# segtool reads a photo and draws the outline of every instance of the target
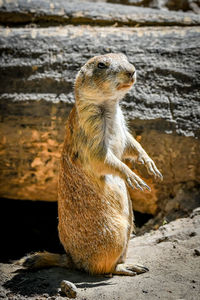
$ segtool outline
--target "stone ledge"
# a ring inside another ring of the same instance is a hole
[[[73,103],[73,84],[76,73],[88,58],[101,53],[112,52],[122,52],[128,55],[130,61],[137,67],[137,83],[125,98],[123,102],[127,117],[132,120],[138,120],[139,125],[141,119],[147,128],[165,131],[169,133],[198,137],[199,133],[198,123],[200,118],[199,105],[199,92],[200,78],[198,62],[200,48],[198,42],[200,31],[199,27],[172,28],[168,27],[146,28],[119,28],[106,28],[82,26],[76,27],[70,26],[60,28],[16,29],[0,29],[0,51],[1,55],[0,64],[0,100],[3,106],[8,102],[33,101],[45,100],[56,103],[60,101],[67,103]]]
[[[198,61],[199,57],[199,27],[185,27],[127,28],[76,26],[69,25],[64,27],[34,28],[22,28],[0,29],[0,82],[1,126],[0,171],[0,196],[6,198],[53,201],[57,200],[57,177],[59,165],[59,155],[64,135],[65,121],[74,101],[73,94],[73,82],[77,72],[87,59],[95,55],[110,52],[122,52],[128,55],[130,61],[135,64],[137,71],[137,82],[135,86],[125,98],[123,104],[126,117],[130,120],[130,128],[134,134],[165,175],[163,183],[157,183],[148,177],[144,169],[139,172],[152,188],[152,193],[146,194],[133,192],[132,196],[135,209],[139,211],[154,214],[162,207],[168,198],[173,197],[190,181],[194,186],[200,182],[199,163],[199,106],[199,88],[200,81]]]
[[[200,24],[200,16],[190,13],[175,12],[174,13],[163,10],[159,10],[148,8],[112,4],[108,3],[74,2],[71,3],[64,0],[51,1],[39,0],[32,0],[28,1],[24,0],[9,1],[3,0],[0,7],[0,24],[4,25],[15,26],[30,24],[34,23],[40,26],[73,24],[74,25],[87,24],[91,25],[108,26],[112,25],[119,26],[196,26]]]

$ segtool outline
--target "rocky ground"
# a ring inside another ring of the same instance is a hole
[[[60,292],[60,282],[64,279],[73,282],[78,287],[77,299],[88,300],[107,299],[109,300],[126,299],[176,299],[195,300],[199,299],[200,289],[200,208],[198,208],[187,218],[182,218],[160,227],[158,230],[147,233],[142,236],[132,238],[130,242],[129,247],[127,262],[136,262],[144,265],[149,268],[149,272],[134,277],[114,276],[111,279],[103,276],[90,276],[82,272],[76,271],[71,271],[60,268],[52,268],[35,271],[27,271],[13,264],[0,264],[1,273],[0,277],[1,283],[0,294],[0,298],[5,299],[19,300],[30,299],[34,300],[51,299],[63,300],[67,297]]]

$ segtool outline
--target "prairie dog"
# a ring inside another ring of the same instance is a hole
[[[148,271],[145,267],[133,264],[124,264],[129,239],[133,226],[133,216],[131,203],[127,189],[127,185],[137,189],[149,189],[148,185],[122,161],[126,158],[131,158],[137,156],[138,161],[144,163],[150,173],[157,177],[163,178],[161,174],[154,163],[141,146],[132,136],[129,132],[120,105],[120,101],[136,81],[136,74],[135,67],[129,63],[125,55],[111,53],[106,55],[96,56],[89,60],[80,70],[75,81],[75,105],[70,114],[67,121],[65,139],[61,159],[58,189],[58,203],[59,223],[58,227],[60,240],[66,250],[66,256],[44,252],[31,255],[24,260],[24,265],[30,267],[43,267],[53,265],[82,269],[93,274],[108,274],[132,275]]]

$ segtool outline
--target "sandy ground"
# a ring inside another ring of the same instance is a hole
[[[59,290],[61,280],[64,279],[75,283],[78,289],[77,299],[87,300],[115,300],[128,299],[132,300],[153,299],[175,299],[177,300],[200,299],[200,209],[196,209],[190,217],[177,220],[159,228],[157,231],[152,231],[142,236],[133,238],[130,242],[129,247],[127,262],[135,262],[143,264],[149,268],[149,272],[132,277],[120,276],[115,276],[111,278],[100,276],[92,277],[82,272],[74,271],[70,271],[60,268],[53,268],[35,271],[27,271],[13,264],[0,264],[1,271],[0,276],[1,285],[0,290],[0,298],[5,299],[32,299],[36,300],[49,299],[54,299],[61,300],[66,298]]]

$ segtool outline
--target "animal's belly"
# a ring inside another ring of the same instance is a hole
[[[121,203],[123,210],[122,208],[122,212],[123,214],[128,216],[129,214],[129,198],[127,189],[124,180],[122,179],[118,176],[110,175],[106,175],[105,178],[105,182],[109,187],[112,191],[113,189],[117,197],[117,193],[118,195],[118,199],[115,200],[117,200]]]
[[[103,182],[98,179],[80,172],[82,171],[74,165],[69,163],[65,173],[62,173],[60,177],[59,190],[59,233],[61,241],[67,252],[74,253],[78,249],[83,249],[80,251],[84,251],[93,245],[93,253],[97,252],[99,248],[103,248],[108,242],[112,247],[117,248],[123,247],[126,242],[127,236],[127,229],[129,225],[129,204],[126,186],[123,180],[116,176],[106,175]],[[76,182],[74,181],[74,177],[70,174],[76,174]]]

